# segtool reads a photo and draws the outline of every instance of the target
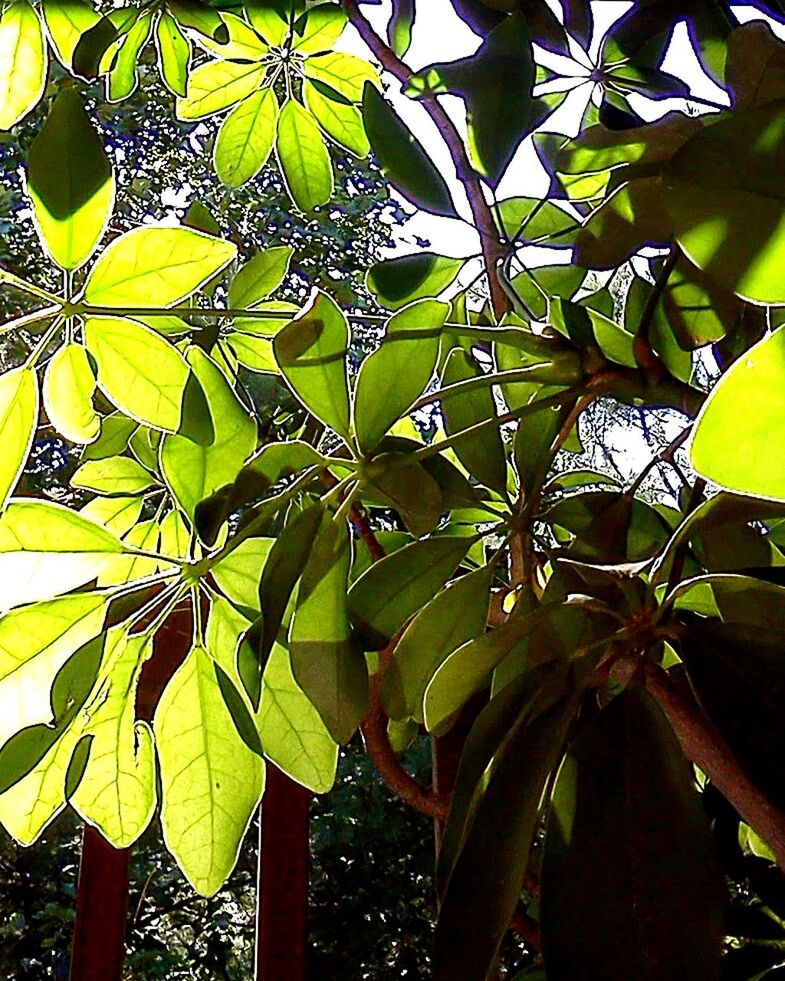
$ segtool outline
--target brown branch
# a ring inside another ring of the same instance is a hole
[[[729,747],[688,691],[680,689],[660,666],[650,663],[645,666],[644,676],[647,689],[654,697],[670,723],[685,755],[695,763],[734,807],[741,817],[772,848],[778,867],[785,872],[785,817],[752,782],[737,761]]]
[[[433,789],[425,788],[402,767],[390,742],[387,727],[388,719],[381,705],[380,682],[389,664],[402,631],[399,631],[384,650],[380,653],[379,670],[372,676],[371,681],[369,708],[361,727],[367,750],[372,759],[379,774],[388,786],[403,801],[423,813],[437,820],[444,820],[449,807],[449,801],[435,793]]]
[[[449,150],[458,178],[465,189],[475,226],[480,237],[494,313],[498,320],[509,310],[510,305],[498,274],[498,268],[504,257],[504,244],[495,223],[492,211],[485,198],[481,181],[473,169],[460,134],[451,119],[435,97],[425,97],[419,100],[429,115]],[[413,75],[412,69],[402,61],[376,32],[359,9],[356,0],[342,0],[342,4],[351,22],[380,64],[404,86]]]

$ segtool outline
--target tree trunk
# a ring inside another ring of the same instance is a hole
[[[307,977],[307,919],[310,851],[309,844],[309,819],[310,793],[283,773],[273,764],[268,761],[266,787],[261,808],[257,900],[256,981],[304,981]]]

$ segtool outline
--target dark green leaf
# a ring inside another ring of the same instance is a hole
[[[707,823],[689,768],[674,735],[657,704],[644,690],[634,687],[619,695],[587,726],[571,748],[558,778],[548,822],[541,883],[541,908],[545,958],[550,981],[573,981],[590,963],[593,978],[649,980],[675,978],[717,981],[722,937],[722,898],[714,871]]]
[[[369,140],[384,175],[409,200],[420,209],[447,217],[458,217],[447,184],[428,156],[424,148],[386,101],[373,84],[366,82],[363,91],[363,116]]]

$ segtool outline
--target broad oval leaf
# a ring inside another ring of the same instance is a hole
[[[224,374],[211,358],[200,348],[193,346],[188,350],[187,358],[206,398],[214,432],[214,440],[206,446],[180,435],[167,435],[163,440],[160,453],[160,465],[163,476],[182,510],[193,521],[197,504],[225,484],[231,483],[245,460],[256,449],[257,433],[256,423],[238,399]]]
[[[229,187],[239,187],[255,177],[267,162],[275,141],[279,111],[278,100],[272,88],[264,88],[245,99],[229,113],[220,128],[214,145],[214,165],[219,178]]]
[[[333,188],[332,168],[329,155],[315,118],[310,111],[294,99],[289,99],[282,108],[278,117],[277,126],[276,152],[289,194],[297,207],[305,213],[329,201]]]
[[[413,542],[375,563],[355,581],[349,593],[349,610],[365,649],[382,649],[405,622],[437,593],[462,561],[474,540],[470,538],[444,536]]]
[[[97,383],[106,396],[126,414],[152,427],[175,433],[180,426],[183,397],[190,370],[179,351],[152,329],[127,319],[103,317],[91,317],[86,320],[84,330],[86,348],[96,362],[98,372]]]
[[[691,463],[698,472],[720,486],[742,493],[785,501],[785,475],[781,463],[785,449],[785,329],[780,328],[746,351],[720,379],[706,401],[697,419],[690,447]],[[728,447],[738,447],[738,452],[728,452]],[[755,459],[755,466],[750,466],[750,459]]]
[[[0,465],[0,509],[4,506],[8,496],[14,488],[25,464],[35,432],[38,420],[38,384],[34,368],[21,367],[4,373],[0,377],[0,438],[3,448],[2,461]]]
[[[367,274],[366,281],[368,288],[381,304],[391,310],[396,310],[414,300],[424,297],[436,296],[453,283],[467,260],[438,255],[432,252],[423,251],[412,254],[384,260],[371,266]]]
[[[161,820],[166,844],[196,891],[205,896],[214,895],[227,879],[236,864],[240,846],[254,812],[261,799],[264,783],[264,762],[250,750],[238,732],[220,689],[215,664],[203,647],[193,648],[166,688],[156,709],[153,725],[161,775],[162,797]]]
[[[425,149],[387,102],[374,85],[367,81],[363,91],[363,116],[370,144],[378,160],[385,177],[415,206],[430,213],[447,217],[458,217],[446,182],[426,153]]]
[[[235,308],[249,308],[264,300],[282,284],[287,274],[293,250],[290,246],[278,246],[261,250],[245,263],[233,277],[229,287],[229,306]]]
[[[689,769],[675,737],[657,704],[643,689],[633,688],[616,697],[585,729],[573,745],[559,774],[548,821],[541,884],[541,905],[544,947],[549,980],[572,981],[590,962],[594,976],[659,981],[664,978],[688,977],[697,981],[716,981],[722,941],[722,898],[712,866],[712,851],[706,818]],[[612,853],[618,861],[607,861]]]
[[[0,21],[0,130],[9,130],[37,104],[43,94],[46,80],[47,65],[42,24],[32,6],[24,0],[19,0],[6,6]]]
[[[107,307],[170,306],[191,295],[223,269],[236,257],[237,247],[232,243],[186,227],[159,227],[137,228],[115,239],[101,255],[90,272],[84,290],[84,299],[88,304]]]
[[[188,71],[191,54],[191,44],[175,20],[166,10],[162,10],[156,29],[156,44],[158,51],[162,79],[171,92],[177,96],[184,97],[187,93],[187,85]]]
[[[381,347],[363,361],[357,380],[353,406],[354,428],[360,447],[365,450],[372,450],[394,422],[407,411],[420,395],[432,377],[436,365],[442,328],[450,309],[448,304],[435,300],[419,300],[396,313],[387,323]]]
[[[153,475],[136,460],[130,457],[120,456],[85,462],[77,469],[71,480],[72,486],[88,489],[107,496],[128,495],[138,494],[155,486],[157,482]]]
[[[303,97],[306,106],[313,115],[321,128],[328,137],[358,157],[366,157],[370,147],[363,122],[362,115],[358,108],[330,88],[319,83],[306,80],[303,86]]]
[[[93,409],[92,399],[96,386],[96,381],[85,346],[72,342],[64,345],[54,354],[47,365],[43,387],[43,402],[48,417],[55,429],[72,442],[90,444],[98,438],[101,428],[101,418]]]
[[[275,644],[271,652],[263,675],[260,706],[257,715],[259,733],[265,755],[294,780],[316,793],[327,793],[334,784],[338,758],[338,747],[315,708],[297,683],[292,672],[289,655],[285,648]]]
[[[289,633],[289,650],[294,678],[318,712],[333,739],[340,744],[348,743],[366,712],[368,699],[368,673],[364,656],[352,636],[347,607],[347,583],[351,560],[351,539],[347,523],[328,512],[324,516],[301,578],[295,610]]]
[[[265,67],[257,62],[237,62],[220,60],[209,62],[196,68],[189,74],[185,97],[177,100],[176,110],[178,118],[188,121],[203,118],[224,110],[248,97],[260,87],[264,79]]]
[[[63,269],[72,270],[82,265],[92,254],[105,230],[113,208],[115,188],[113,171],[102,142],[85,111],[81,98],[74,88],[61,89],[43,126],[30,147],[27,168],[27,191],[33,204],[35,218],[44,246],[58,265]]]
[[[342,436],[348,438],[350,427],[346,354],[350,336],[347,322],[341,310],[327,293],[315,291],[307,307],[276,335],[273,345],[275,356],[283,375],[297,397],[311,413]]]

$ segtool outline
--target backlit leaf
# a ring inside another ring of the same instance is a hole
[[[0,463],[0,507],[4,506],[8,496],[14,488],[26,461],[34,436],[38,418],[38,386],[34,368],[21,367],[4,373],[0,377],[0,438],[3,448],[2,459]]]
[[[332,169],[329,155],[315,118],[310,111],[294,99],[289,99],[281,109],[277,123],[276,152],[288,191],[297,207],[303,211],[308,212],[328,201],[333,189]]]
[[[47,365],[43,387],[43,401],[48,418],[57,431],[71,441],[79,443],[90,443],[97,439],[101,428],[101,418],[94,410],[92,400],[96,385],[96,381],[85,346],[72,342],[64,345],[54,354]]]
[[[47,67],[42,24],[32,6],[24,0],[7,5],[0,19],[0,130],[8,130],[27,114],[38,102],[44,91]]]
[[[256,176],[267,161],[275,141],[279,110],[277,98],[272,88],[266,88],[253,93],[232,110],[223,122],[216,139],[214,149],[214,161],[217,175],[229,187],[239,187]]]

